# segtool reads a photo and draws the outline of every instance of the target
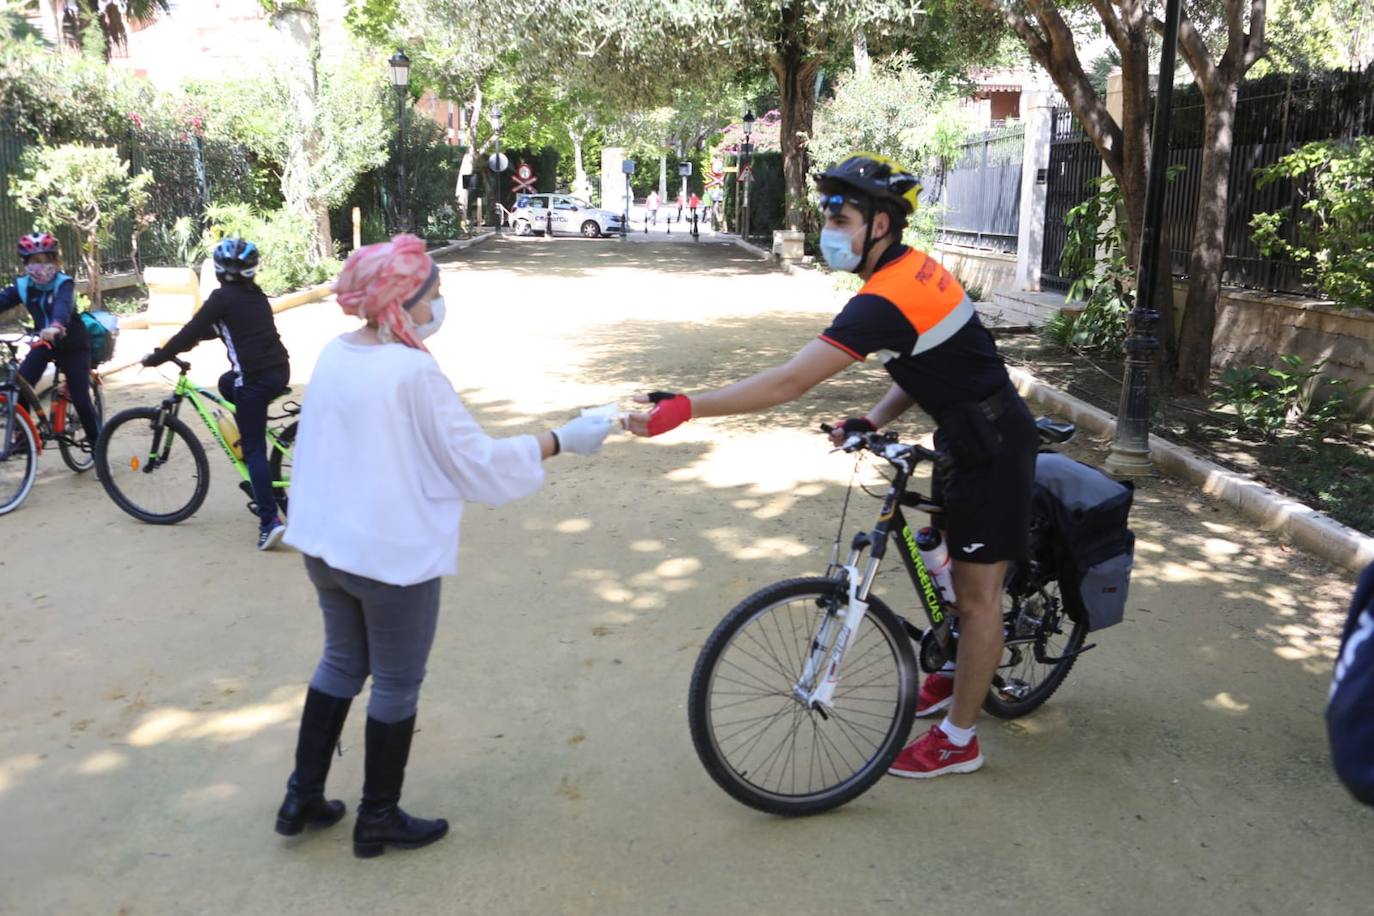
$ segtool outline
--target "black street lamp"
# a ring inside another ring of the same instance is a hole
[[[404,100],[409,87],[410,75],[410,61],[403,50],[399,49],[389,60],[392,84],[396,92],[397,102],[398,138],[397,142],[398,162],[397,229],[403,232],[409,230],[410,226],[405,158],[404,117]]]
[[[740,220],[740,237],[747,241],[749,228],[750,214],[750,187],[752,183],[752,175],[748,171],[748,159],[752,149],[750,140],[755,119],[752,110],[748,110],[743,117],[742,122],[744,137],[741,159],[742,164],[740,177],[751,179],[744,181],[742,192],[742,200]]]
[[[1160,343],[1153,328],[1160,318],[1160,312],[1153,307],[1161,239],[1161,228],[1171,134],[1173,80],[1180,13],[1180,0],[1167,0],[1154,122],[1151,134],[1151,156],[1137,272],[1138,277],[1136,302],[1129,315],[1131,330],[1123,345],[1126,355],[1125,371],[1112,450],[1104,462],[1104,468],[1114,476],[1125,477],[1149,474],[1152,469],[1149,444],[1150,384],[1152,361]],[[1172,288],[1166,288],[1166,295],[1173,295]]]
[[[500,134],[503,124],[503,115],[499,104],[492,104],[488,111],[489,123],[494,133],[495,152],[491,159],[492,170],[495,174],[495,188],[493,204],[493,212],[496,219],[495,234],[500,236],[503,220],[502,209],[501,175],[504,170],[500,149]]]

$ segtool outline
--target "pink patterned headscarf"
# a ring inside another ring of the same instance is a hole
[[[422,299],[438,282],[438,268],[426,252],[424,242],[413,235],[401,234],[386,242],[363,246],[350,255],[333,286],[338,303],[345,313],[376,321],[379,334],[384,341],[396,340],[416,349],[429,352],[414,332],[414,323],[407,310]]]

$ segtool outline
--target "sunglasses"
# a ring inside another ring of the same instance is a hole
[[[820,209],[825,213],[831,215],[837,215],[847,203],[862,209],[860,201],[842,194],[833,194],[827,195],[821,194],[818,201]]]

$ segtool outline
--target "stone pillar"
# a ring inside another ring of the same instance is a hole
[[[1021,92],[1020,109],[1025,128],[1015,283],[1018,289],[1039,292],[1043,251],[1047,184],[1046,175],[1048,169],[1052,128],[1052,96],[1050,92],[1038,89],[1026,89]]]
[[[622,167],[625,157],[623,148],[613,147],[604,147],[601,153],[601,207],[614,213],[623,213],[626,208],[626,182]]]

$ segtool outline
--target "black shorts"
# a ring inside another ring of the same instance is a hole
[[[1000,446],[982,461],[952,465],[937,472],[933,483],[933,497],[942,501],[945,510],[941,521],[952,559],[983,564],[1024,559],[1028,549],[1032,495],[1038,440],[1034,419],[1024,402],[1016,396],[993,424],[1001,439]],[[937,430],[935,441],[938,450],[945,451],[948,443],[943,430]]]

